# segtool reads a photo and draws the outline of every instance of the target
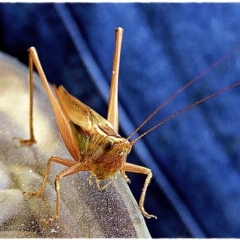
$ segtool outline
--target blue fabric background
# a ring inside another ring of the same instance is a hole
[[[126,137],[159,105],[181,87],[226,54],[240,45],[240,4],[138,4],[0,4],[0,50],[18,58],[27,64],[28,58],[26,50],[31,46],[36,47],[49,82],[65,86],[72,94],[104,116],[106,116],[109,80],[111,72],[114,43],[114,30],[118,25],[125,29],[122,52],[120,75],[120,101],[121,107],[120,116],[121,134]],[[240,86],[206,102],[173,119],[139,141],[128,158],[129,162],[145,166],[151,168],[154,176],[147,193],[145,208],[149,213],[157,215],[157,220],[151,219],[146,221],[152,237],[240,237]],[[180,109],[222,88],[240,80],[240,53],[236,53],[232,58],[226,60],[195,83],[165,107],[155,117],[141,132]],[[128,174],[132,182],[130,186],[138,201],[145,177],[134,174]]]

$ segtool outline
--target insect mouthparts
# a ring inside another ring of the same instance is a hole
[[[127,151],[124,150],[120,152],[119,156],[124,156],[128,154]]]

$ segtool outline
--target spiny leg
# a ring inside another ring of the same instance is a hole
[[[128,163],[125,163],[122,169],[122,171],[134,172],[135,173],[146,174],[147,176],[147,177],[144,184],[140,198],[139,203],[139,208],[142,213],[145,217],[149,219],[149,218],[153,218],[157,219],[158,218],[154,215],[151,215],[146,212],[143,206],[146,194],[147,188],[149,184],[152,177],[152,173],[150,169],[140,166]]]
[[[44,221],[47,222],[51,222],[55,220],[59,217],[60,211],[60,180],[65,177],[76,173],[82,171],[87,171],[89,170],[89,166],[90,165],[79,162],[75,163],[76,164],[69,167],[69,168],[64,170],[58,174],[57,175],[54,182],[55,186],[55,190],[57,195],[56,198],[56,205],[54,215],[51,217],[50,217],[48,221]]]
[[[52,161],[53,162],[57,163],[70,167],[76,164],[76,162],[71,160],[61,158],[57,157],[51,157],[48,161],[46,166],[45,171],[43,175],[43,180],[41,186],[39,190],[34,192],[23,192],[23,195],[32,197],[31,196],[41,195],[44,191],[46,186],[47,180],[49,173]]]

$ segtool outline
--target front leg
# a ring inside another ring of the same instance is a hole
[[[56,175],[54,183],[55,185],[56,196],[56,200],[55,211],[52,217],[50,217],[47,221],[45,220],[46,223],[54,221],[59,217],[60,211],[60,199],[61,201],[60,192],[60,180],[63,178],[79,172],[84,171],[89,171],[89,165],[88,163],[76,162],[64,159],[58,158],[58,163],[60,163],[64,165],[70,167],[62,171],[58,174]],[[63,162],[60,161],[64,160],[63,161]],[[67,161],[64,161],[65,160]]]
[[[146,194],[147,188],[149,184],[152,177],[152,173],[150,169],[140,166],[129,163],[125,163],[121,171],[125,172],[125,171],[137,173],[144,174],[148,175],[147,176],[147,177],[144,184],[140,198],[139,203],[139,208],[142,213],[145,217],[149,219],[149,218],[153,218],[157,219],[158,218],[154,215],[151,215],[146,212],[143,206]]]
[[[57,157],[51,157],[48,161],[46,166],[45,171],[43,175],[43,180],[40,189],[34,192],[23,192],[23,194],[26,198],[26,196],[30,197],[33,196],[40,195],[44,192],[49,174],[52,162],[58,163],[69,167],[74,165],[77,163],[74,161]]]

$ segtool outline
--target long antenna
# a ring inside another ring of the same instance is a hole
[[[160,105],[157,109],[146,118],[132,134],[127,138],[128,140],[141,128],[159,111],[168,103],[173,99],[179,94],[191,85],[196,81],[206,74],[211,70],[218,66],[218,65],[226,59],[231,57],[231,56],[235,54],[235,52],[239,51],[240,47],[240,45],[233,50],[232,51],[225,55],[216,62],[202,72],[181,88],[177,91]]]
[[[170,116],[157,124],[142,134],[134,140],[129,143],[132,145],[133,145],[140,139],[157,128],[170,120],[175,117],[186,111],[195,106],[205,101],[222,93],[239,85],[240,85],[240,81],[239,81],[216,92],[210,95],[209,95],[202,99],[196,102],[191,104],[175,113]]]

